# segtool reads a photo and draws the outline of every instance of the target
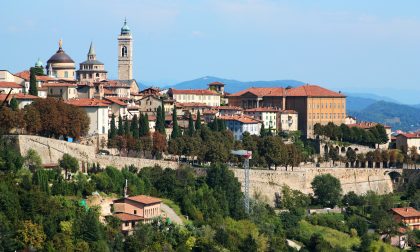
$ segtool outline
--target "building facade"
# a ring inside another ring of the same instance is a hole
[[[47,88],[47,97],[57,98],[59,99],[66,100],[78,98],[77,85],[68,83],[45,83],[47,84],[43,84],[43,87]]]
[[[259,135],[261,130],[261,121],[255,119],[251,117],[243,115],[238,115],[240,116],[220,116],[219,119],[221,119],[225,121],[226,126],[233,134],[235,139],[238,140],[242,139],[242,136],[244,132],[248,132],[252,135]]]
[[[268,130],[269,129],[275,132],[279,129],[278,127],[277,118],[279,111],[279,110],[273,108],[269,108],[259,107],[260,108],[256,108],[248,109],[244,110],[244,114],[252,117],[256,119],[261,121],[264,126],[264,129]]]
[[[411,207],[406,207],[404,208],[392,208],[391,211],[396,222],[401,223],[407,227],[411,230],[420,230],[420,212],[415,209]]]
[[[179,103],[189,103],[193,102],[200,103],[204,103],[209,106],[220,106],[220,94],[216,92],[211,90],[200,89],[186,90],[182,90],[174,89],[170,88],[168,92],[169,97]]]
[[[298,114],[296,111],[292,110],[283,110],[279,112],[278,117],[278,130],[287,132],[296,131],[298,130]]]
[[[398,134],[396,137],[396,148],[401,150],[406,153],[409,152],[412,147],[415,147],[420,153],[420,132],[415,132],[417,133],[406,133]]]
[[[118,80],[133,80],[133,71],[132,67],[133,61],[132,53],[133,47],[133,41],[130,29],[127,24],[126,19],[118,37]]]

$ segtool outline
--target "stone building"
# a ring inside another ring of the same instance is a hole
[[[62,82],[57,82],[55,83],[49,83],[43,84],[43,88],[47,88],[47,97],[51,97],[60,99],[65,100],[73,99],[78,97],[77,86],[77,85],[69,83]]]
[[[62,47],[62,41],[60,38],[59,44],[59,48],[57,52],[52,56],[50,58],[47,62],[47,70],[48,76],[54,77],[59,79],[74,80],[76,76],[75,75],[75,63],[70,56],[65,53]]]
[[[122,28],[121,27],[121,32],[118,38],[118,80],[133,80],[133,69],[132,71],[133,57],[132,51],[133,49],[133,41],[130,29],[127,24],[126,19]]]
[[[396,138],[396,148],[401,150],[407,153],[408,152],[409,152],[412,147],[415,147],[420,153],[420,132],[416,132],[414,133],[402,133],[397,135]]]
[[[77,79],[81,82],[97,82],[108,79],[107,78],[107,72],[104,67],[104,64],[96,59],[96,54],[94,48],[93,43],[91,43],[88,54],[87,55],[87,60],[80,63],[80,69],[76,72],[77,74]]]

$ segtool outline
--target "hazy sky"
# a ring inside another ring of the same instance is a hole
[[[116,78],[117,68],[117,38],[125,16],[134,38],[134,77],[141,82],[161,84],[171,84],[208,75],[247,81],[258,80],[293,79],[325,86],[337,90],[357,92],[371,92],[396,98],[407,103],[420,103],[420,1],[361,0],[343,1],[301,0],[297,1],[265,0],[232,1],[206,0],[160,0],[138,1],[93,0],[29,1],[6,1],[2,3],[0,51],[0,68],[16,72],[26,69],[34,64],[39,56],[44,63],[57,50],[58,40],[62,37],[64,50],[78,63],[85,60],[90,42],[94,42],[98,59],[104,62],[111,78]]]

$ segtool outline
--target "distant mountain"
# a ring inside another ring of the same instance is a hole
[[[347,110],[352,111],[360,111],[373,104],[379,101],[370,98],[366,98],[354,96],[347,96],[346,102],[347,104]]]
[[[415,104],[417,105],[412,105],[412,107],[420,109],[420,104]]]
[[[352,97],[356,97],[368,99],[379,101],[385,101],[395,103],[401,103],[401,102],[392,98],[386,96],[382,96],[371,93],[361,93],[347,92],[343,92],[347,95]]]
[[[234,93],[250,87],[284,87],[291,86],[293,87],[305,84],[299,81],[293,80],[284,80],[262,81],[254,81],[244,82],[235,80],[225,79],[217,77],[209,76],[196,79],[182,82],[169,86],[165,86],[165,88],[186,89],[206,89],[208,84],[212,82],[221,82],[226,84],[225,91],[230,93]]]
[[[378,101],[370,105],[359,111],[353,111],[348,109],[347,113],[350,115],[355,116],[358,120],[380,122],[391,126],[393,130],[399,129],[405,131],[415,131],[420,130],[420,117],[417,115],[420,115],[420,109],[412,107],[412,106],[382,101]]]

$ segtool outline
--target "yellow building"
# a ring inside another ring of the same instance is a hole
[[[193,102],[200,103],[204,103],[209,106],[220,106],[220,94],[214,91],[210,90],[200,89],[184,90],[172,89],[173,88],[169,89],[168,94],[170,98],[174,100],[178,103],[189,103]]]

